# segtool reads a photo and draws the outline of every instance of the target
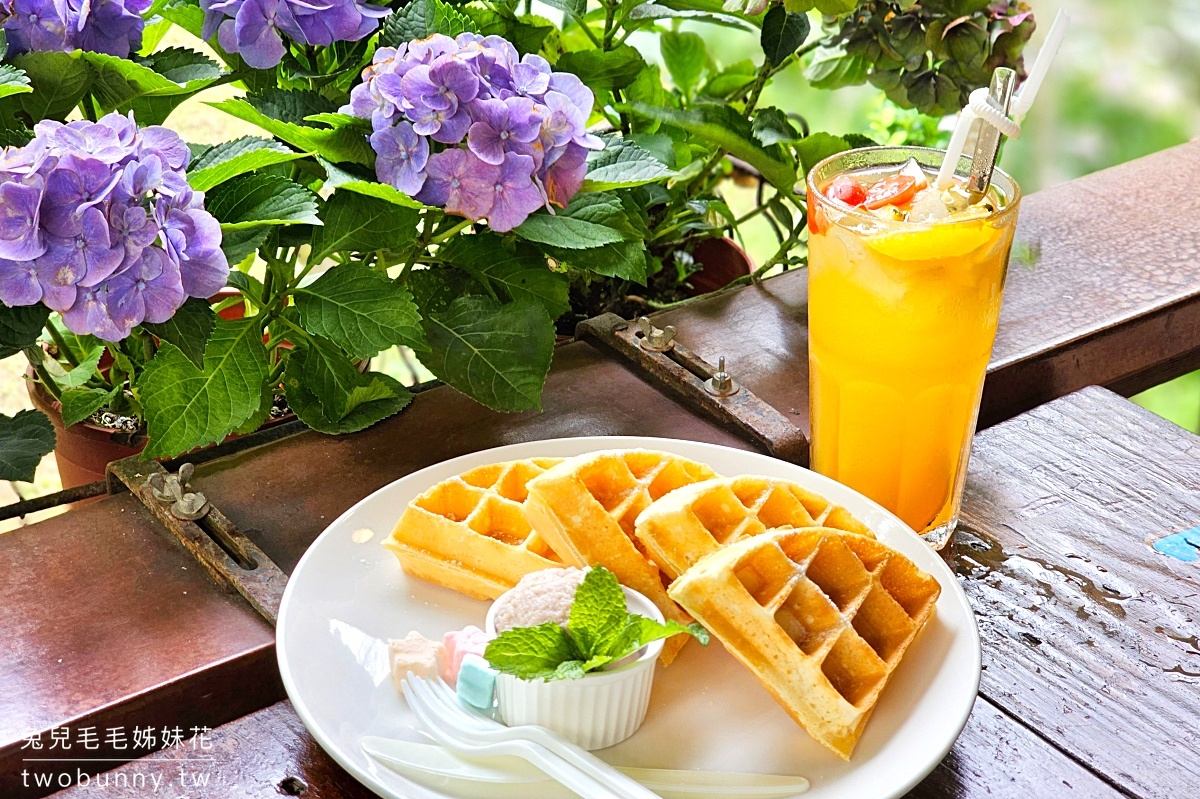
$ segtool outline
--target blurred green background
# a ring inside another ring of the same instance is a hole
[[[1200,131],[1200,0],[1152,0],[1136,4],[1128,0],[1029,0],[1039,24],[1027,53],[1027,65],[1031,64],[1058,9],[1065,8],[1073,18],[1069,34],[1031,113],[1023,124],[1024,136],[1005,145],[1001,164],[1029,193],[1187,141]],[[880,125],[892,113],[870,85],[825,92],[808,87],[798,67],[779,75],[764,93],[763,102],[806,117],[812,129],[834,133],[861,132],[880,140]],[[1194,432],[1200,432],[1200,371],[1175,379],[1132,398],[1136,403]],[[725,65],[760,53],[753,35],[695,24],[708,41],[711,55]],[[764,223],[742,231],[747,250],[759,263],[773,252],[777,241]],[[751,191],[729,202],[737,213],[754,201]]]

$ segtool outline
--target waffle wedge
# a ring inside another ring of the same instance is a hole
[[[648,597],[666,617],[686,624],[690,619],[667,595],[659,567],[640,550],[634,538],[634,522],[638,515],[659,497],[682,486],[716,476],[708,466],[666,453],[646,450],[613,450],[596,452],[566,460],[529,482],[525,512],[534,529],[565,562],[577,566],[604,566],[614,573],[622,584]],[[667,640],[660,658],[664,664],[671,663],[688,636],[675,636]]]
[[[635,520],[635,535],[646,552],[669,578],[675,579],[704,556],[728,544],[775,528],[826,527],[873,537],[871,530],[842,507],[793,482],[759,476],[739,476],[707,480],[674,490],[652,503]]]
[[[536,458],[481,466],[440,482],[411,501],[384,545],[394,552],[406,573],[480,599],[493,599],[515,585],[526,573],[562,565],[552,549],[532,529],[524,513],[528,481],[560,462],[558,458]]]
[[[668,594],[720,639],[728,651],[753,672],[790,716],[818,741],[845,760],[849,758],[887,682],[911,642],[933,612],[941,586],[902,555],[870,537],[825,528],[780,529],[742,540],[704,557],[672,584]]]

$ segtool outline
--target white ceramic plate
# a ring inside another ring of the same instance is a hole
[[[841,761],[814,741],[785,714],[756,680],[715,641],[705,649],[691,642],[672,666],[659,669],[645,725],[630,740],[598,753],[612,765],[800,775],[812,781],[806,799],[889,799],[903,795],[941,761],[966,723],[977,693],[981,662],[978,633],[968,601],[949,567],[898,518],[852,490],[809,470],[759,454],[689,441],[632,437],[591,437],[530,442],[481,451],[423,469],[378,490],[345,512],[320,535],[296,566],[284,594],[277,627],[277,653],[284,684],[296,711],[322,747],[360,781],[387,799],[442,799],[456,794],[411,781],[366,756],[358,743],[366,735],[425,741],[387,671],[386,640],[415,630],[432,639],[469,624],[483,627],[487,604],[405,575],[392,554],[381,546],[408,502],[436,482],[481,464],[539,456],[571,456],[601,449],[641,447],[668,451],[707,464],[721,475],[758,474],[795,481],[841,504],[942,584],[935,615],[911,647],[882,696],[850,762]]]

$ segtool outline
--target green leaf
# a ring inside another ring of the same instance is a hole
[[[452,37],[464,32],[480,33],[479,28],[471,18],[440,0],[415,0],[392,14],[384,24],[379,45],[397,47],[412,40],[426,38],[436,33],[440,33]]]
[[[624,91],[624,98],[631,103],[640,103],[653,107],[665,105],[666,101],[666,91],[662,84],[660,68],[657,64],[650,64],[641,69],[634,80]],[[631,121],[632,130],[636,134],[651,134],[657,131],[662,124],[658,120],[635,116]]]
[[[627,613],[625,596],[614,574],[604,567],[596,567],[589,571],[577,589],[570,611],[568,629],[580,652],[586,660],[600,655],[611,657],[613,647],[626,625]]]
[[[420,324],[421,316],[408,290],[382,273],[373,270],[359,262],[332,267],[312,283],[295,290],[295,306],[304,328],[311,333],[327,338],[358,358],[370,357],[390,346],[399,344],[420,350],[427,349]]]
[[[633,142],[618,136],[606,137],[604,149],[589,154],[583,192],[632,187],[668,178],[677,174],[647,151]]]
[[[804,76],[812,87],[829,90],[851,85],[859,85],[866,82],[870,64],[864,57],[848,55],[841,47],[820,47],[813,51],[812,57],[804,71]]]
[[[339,167],[321,158],[317,159],[327,173],[326,187],[340,189],[384,200],[395,205],[418,209],[427,207],[391,186],[374,181],[372,177],[367,177],[350,170]]]
[[[374,162],[374,155],[366,138],[353,128],[323,128],[307,123],[307,117],[336,110],[333,105],[314,93],[296,91],[270,90],[259,95],[249,95],[245,98],[234,98],[207,104],[237,118],[258,126],[280,139],[307,153],[315,153],[332,162],[351,162],[371,166]]]
[[[62,119],[72,112],[90,87],[93,74],[87,62],[68,53],[54,52],[30,52],[12,57],[11,64],[25,72],[33,89],[32,93],[19,95],[18,101],[25,112],[35,122],[45,119]]]
[[[158,9],[157,13],[197,38],[202,38],[202,32],[204,16],[204,12],[195,0],[170,0]]]
[[[93,76],[89,91],[103,113],[115,110],[129,110],[134,102],[153,97],[157,103],[140,105],[143,110],[153,110],[154,119],[148,119],[144,113],[137,118],[143,124],[160,123],[182,101],[218,80],[223,75],[217,64],[202,54],[181,48],[170,48],[134,61],[98,52],[81,52],[76,55],[91,64]]]
[[[555,65],[557,70],[574,73],[592,89],[602,89],[619,90],[631,84],[646,65],[640,53],[630,45],[623,44],[609,51],[592,50],[564,53]]]
[[[797,179],[794,168],[766,151],[753,137],[749,122],[731,107],[723,104],[697,103],[687,110],[648,106],[639,102],[624,107],[632,113],[679,127],[701,140],[718,146],[738,158],[751,164],[780,192],[791,195]]]
[[[168,457],[223,439],[258,410],[262,400],[261,388],[268,371],[267,351],[263,345],[260,323],[252,319],[230,321],[217,319],[204,352],[204,369],[199,369],[173,344],[165,341],[137,380],[150,438],[144,453],[147,458]]]
[[[551,678],[562,663],[582,660],[571,639],[563,628],[552,621],[537,626],[512,628],[501,633],[487,645],[484,657],[496,670],[524,679]]]
[[[308,153],[294,151],[274,140],[247,136],[209,148],[190,164],[187,179],[192,188],[198,191],[207,191],[215,186],[247,172],[251,172],[268,166],[305,157]]]
[[[270,226],[259,226],[261,227],[223,231],[221,247],[228,261],[232,265],[239,264],[266,242],[271,230]]]
[[[826,16],[838,16],[853,11],[860,0],[785,0],[784,5],[788,12],[801,13],[816,9]]]
[[[662,57],[677,88],[687,97],[693,96],[708,58],[707,49],[703,38],[697,33],[668,31],[661,34],[660,39]]]
[[[285,369],[285,392],[289,406],[301,421],[316,431],[332,435],[356,432],[367,428],[401,411],[411,400],[411,394],[403,385],[386,375],[374,372],[368,373],[368,383],[360,392],[359,401],[354,408],[340,419],[335,421],[328,417],[314,394],[297,379],[289,377]],[[294,352],[289,358],[297,357]]]
[[[404,387],[388,376],[372,372],[363,374],[350,357],[333,343],[318,336],[306,336],[289,355],[284,374],[284,390],[294,411],[306,424],[320,431],[330,433],[349,432],[362,429],[401,410],[410,401],[411,395]]]
[[[810,135],[801,140],[796,146],[796,151],[800,158],[805,172],[809,170],[819,162],[830,156],[850,148],[849,144],[845,139],[823,132],[818,132]]]
[[[78,388],[84,385],[96,374],[100,359],[105,351],[105,346],[97,344],[91,347],[76,366],[67,371],[57,359],[47,356],[43,360],[43,366],[54,381],[56,385],[63,389]]]
[[[614,660],[618,660],[636,652],[644,646],[654,641],[670,637],[677,634],[689,634],[696,638],[701,644],[707,646],[710,640],[707,630],[697,623],[686,625],[670,620],[663,623],[635,614],[629,614],[625,626],[612,645],[610,653]]]
[[[528,240],[568,249],[585,249],[640,238],[626,217],[620,200],[616,195],[596,192],[577,194],[566,208],[554,214],[543,212],[531,215],[514,231],[520,236]]]
[[[196,298],[189,298],[185,302],[168,321],[159,324],[147,323],[143,326],[153,335],[176,346],[198,368],[202,368],[205,349],[217,318],[207,300]],[[231,277],[235,274],[243,274],[239,272],[231,272]]]
[[[773,5],[767,12],[763,20],[760,42],[766,58],[771,65],[777,67],[803,44],[810,32],[810,21],[805,13],[790,13],[780,5]]]
[[[538,303],[527,300],[518,300],[502,305],[485,296],[466,296],[457,298],[444,312],[427,315],[424,325],[431,353],[421,360],[441,380],[492,409],[506,411],[540,409],[541,392],[551,361],[554,342],[554,328],[543,307]]]
[[[0,302],[0,360],[7,358],[35,344],[49,317],[50,312],[48,308],[40,304],[29,306],[10,307]]]
[[[364,195],[344,191],[334,193],[325,204],[322,215],[324,226],[314,231],[309,263],[318,263],[336,252],[371,252],[379,250],[399,251],[414,241],[419,217],[415,210]]]
[[[559,664],[551,676],[546,679],[550,680],[571,679],[579,679],[585,676],[586,672],[584,660],[570,660]]]
[[[431,268],[415,268],[408,274],[406,285],[412,291],[414,299],[424,317],[445,311],[456,298],[467,295],[486,295],[494,297],[497,293],[494,289],[490,291],[482,285],[464,269],[433,267]]]
[[[757,67],[750,59],[744,59],[726,67],[716,75],[709,79],[702,90],[702,94],[717,98],[724,99],[753,82],[757,73]],[[638,98],[627,97],[632,100]]]
[[[606,276],[629,280],[645,286],[647,279],[647,265],[645,245],[639,241],[623,241],[596,248],[577,250],[571,250],[548,246],[544,247],[545,251],[562,263],[583,270]]]
[[[569,309],[568,292],[568,281],[565,275],[551,271],[545,257],[528,245],[519,243],[507,244],[503,238],[487,230],[479,234],[457,236],[441,247],[437,255],[445,261],[466,271],[501,300],[534,300],[542,305],[551,319],[556,319]]]
[[[114,388],[108,391],[95,388],[73,388],[62,391],[61,396],[63,424],[68,427],[83,421],[112,401],[118,393],[119,388]]]
[[[563,11],[575,19],[582,19],[586,13],[587,0],[546,0],[546,4]]]
[[[0,65],[0,98],[6,97],[16,94],[31,93],[33,89],[27,76],[22,70],[10,64]]]
[[[752,131],[755,138],[764,146],[769,146],[779,143],[790,143],[796,141],[800,136],[782,111],[776,108],[763,108],[756,113],[752,123]]]
[[[240,176],[215,187],[206,197],[206,209],[221,222],[222,230],[239,230],[267,225],[307,224],[322,225],[317,213],[316,197],[306,188],[284,177],[267,174],[250,174]]]
[[[39,411],[25,409],[14,416],[0,415],[0,480],[32,482],[38,465],[42,457],[55,448],[55,431],[49,419]]]

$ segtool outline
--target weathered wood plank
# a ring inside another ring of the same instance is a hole
[[[93,758],[121,756],[104,742],[106,727],[163,726],[219,725],[283,696],[275,662],[273,631],[235,596],[222,591],[182,549],[165,538],[150,515],[131,495],[124,495],[80,506],[65,515],[0,536],[0,607],[3,613],[0,653],[0,795],[7,798],[48,792],[27,791],[20,778],[27,757],[70,756]],[[70,725],[71,752],[50,750],[49,729]],[[90,751],[78,742],[81,728],[92,727],[99,748]],[[27,736],[40,734],[42,750],[23,749]],[[84,771],[106,768],[106,764],[81,762]]]
[[[55,794],[55,799],[144,799],[157,779],[161,795],[185,794],[190,799],[267,799],[297,791],[305,799],[365,799],[374,795],[335,763],[310,736],[286,700],[222,726],[207,735],[208,750],[191,740],[122,766],[91,781]],[[908,799],[1023,799],[1053,796],[1060,799],[1119,799],[1122,795],[980,699],[962,736],[940,766],[908,795]]]
[[[1118,799],[1122,794],[1005,715],[985,699],[979,698],[962,734],[946,757],[932,773],[907,795],[906,799],[1100,799]]]
[[[1197,638],[1200,615],[1200,570],[1197,563],[1185,563],[1154,551],[1147,542],[1200,524],[1200,439],[1102,389],[1090,388],[1044,406],[980,434],[971,463],[961,529],[956,536],[955,564],[974,605],[983,639],[984,665],[981,694],[1105,779],[1138,797],[1169,799],[1195,795],[1200,782],[1200,645]]]

